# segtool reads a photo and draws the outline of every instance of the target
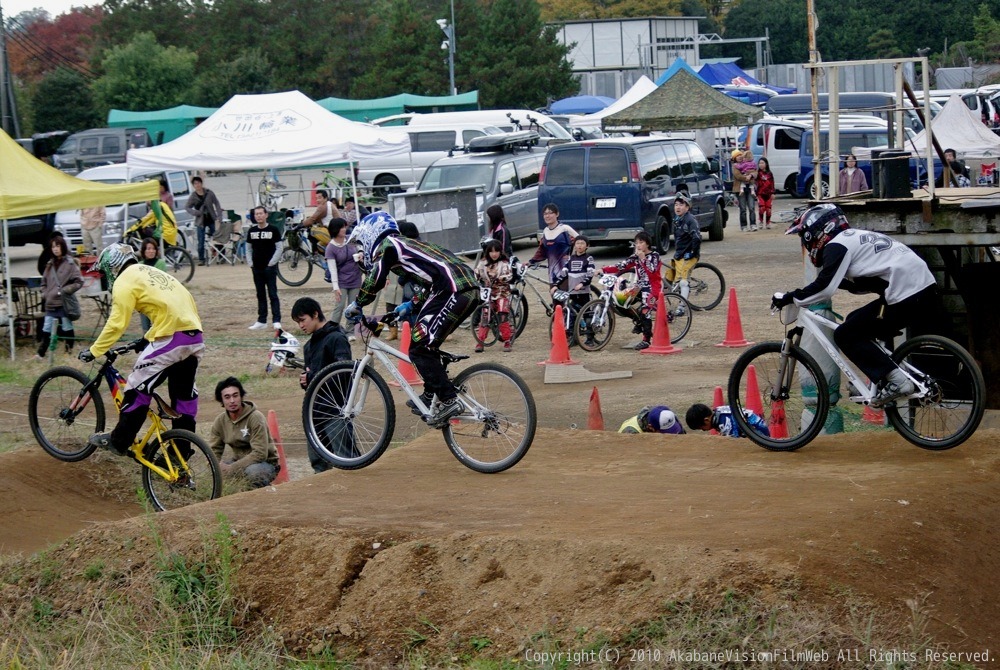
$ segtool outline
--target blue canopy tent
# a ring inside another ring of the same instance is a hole
[[[584,95],[579,95],[562,99],[551,104],[549,108],[551,114],[587,114],[601,111],[614,102],[614,98],[604,96]]]
[[[655,82],[658,87],[671,78],[674,74],[680,70],[685,70],[697,78],[698,74],[689,66],[683,58],[677,58],[666,71],[661,74]]]
[[[794,93],[797,89],[769,85],[763,83],[744,71],[734,63],[710,63],[702,66],[698,72],[699,77],[710,85],[743,85],[762,86],[774,91],[780,95]]]

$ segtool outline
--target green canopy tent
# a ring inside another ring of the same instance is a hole
[[[171,108],[152,111],[133,111],[113,109],[108,112],[108,127],[145,128],[154,140],[159,143],[171,141],[185,134],[214,113],[218,109],[213,107],[199,107],[188,105],[181,105]],[[162,139],[157,137],[162,132]]]
[[[747,125],[763,117],[763,109],[738,101],[711,87],[687,69],[680,69],[666,81],[650,93],[629,107],[603,118],[603,130],[636,132],[689,130]]]
[[[0,214],[4,263],[3,269],[5,281],[8,328],[10,335],[10,352],[12,361],[15,353],[14,317],[8,247],[8,219],[32,216],[64,210],[133,202],[159,201],[159,185],[157,181],[120,184],[104,184],[82,180],[64,173],[44,163],[28,153],[0,129],[0,162],[3,166],[0,176]]]
[[[382,98],[363,100],[353,100],[329,97],[317,101],[322,107],[347,119],[363,122],[378,118],[409,112],[420,112],[425,113],[436,112],[478,110],[478,91],[449,96],[425,96],[405,93]]]

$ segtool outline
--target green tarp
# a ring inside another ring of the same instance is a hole
[[[377,118],[410,112],[429,113],[438,112],[478,110],[478,90],[452,96],[424,96],[404,93],[388,97],[365,100],[352,100],[330,97],[316,101],[327,110],[354,121],[370,121]]]
[[[181,105],[172,108],[160,110],[139,112],[114,109],[110,110],[108,117],[108,127],[129,127],[146,128],[153,140],[158,141],[158,133],[163,132],[162,142],[168,142],[185,134],[214,113],[217,108]]]

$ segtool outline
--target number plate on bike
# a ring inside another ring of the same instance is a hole
[[[491,296],[491,287],[481,287],[480,290],[480,299],[485,302],[490,300]]]
[[[594,205],[596,209],[607,209],[616,207],[616,198],[597,198]]]

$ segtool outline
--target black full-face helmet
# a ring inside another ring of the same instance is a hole
[[[842,231],[851,227],[843,211],[836,205],[829,203],[825,203],[805,209],[788,229],[785,234],[799,233],[803,246],[807,252],[813,265],[819,267],[822,263],[822,251],[826,244]]]

